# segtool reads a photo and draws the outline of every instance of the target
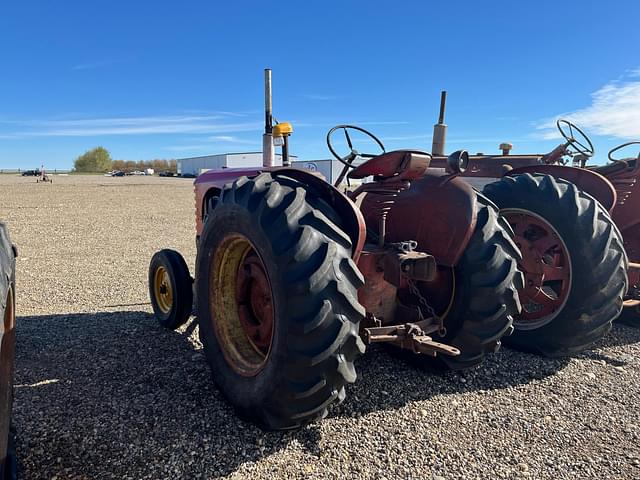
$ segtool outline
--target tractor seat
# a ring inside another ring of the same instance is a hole
[[[376,157],[371,158],[351,171],[347,176],[351,179],[362,179],[369,176],[373,176],[379,179],[384,179],[397,176],[401,176],[403,179],[410,180],[422,176],[430,164],[431,156],[428,152],[409,150],[399,150],[382,154]]]

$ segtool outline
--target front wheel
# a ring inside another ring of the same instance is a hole
[[[338,227],[339,217],[336,211],[303,184],[290,178],[263,173],[254,178],[241,177],[222,191],[219,200],[208,216],[199,242],[196,266],[196,292],[200,336],[215,382],[240,416],[265,428],[278,430],[296,428],[325,416],[330,405],[345,399],[345,385],[356,380],[354,360],[365,348],[357,332],[365,310],[357,301],[357,289],[363,285],[363,278],[353,261],[351,239]]]
[[[150,263],[148,277],[150,297],[155,316],[161,326],[170,329],[177,329],[187,321],[192,311],[192,281],[185,260],[178,252],[167,248],[155,253]]]
[[[519,292],[523,310],[514,320],[514,334],[505,340],[507,344],[518,349],[554,357],[574,354],[586,348],[604,336],[611,328],[612,321],[619,315],[628,283],[626,271],[628,263],[620,233],[607,212],[595,199],[569,182],[546,175],[523,174],[506,177],[485,187],[484,193],[500,207],[502,214],[514,230],[516,242],[522,251],[523,258],[519,265],[525,276],[525,286]]]

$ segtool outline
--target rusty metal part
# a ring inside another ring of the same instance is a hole
[[[640,162],[635,160],[620,162],[593,169],[603,175],[611,182],[617,191],[618,201],[612,213],[613,220],[621,231],[624,241],[625,250],[631,262],[640,263],[640,181]]]
[[[386,241],[386,218],[394,203],[396,198],[400,192],[409,188],[411,183],[407,180],[397,179],[395,177],[391,179],[363,184],[355,190],[351,196],[354,199],[364,193],[370,193],[374,195],[372,204],[369,211],[371,217],[368,221],[377,223],[378,247],[383,248]]]
[[[274,317],[270,284],[261,261],[255,252],[251,251],[245,258],[238,271],[238,276],[236,282],[236,297],[239,319],[245,332],[253,344],[265,355],[268,351],[273,333]]]
[[[629,285],[629,289],[625,298],[624,305],[626,307],[634,307],[638,305],[640,301],[640,264],[633,262],[629,262],[628,271]]]
[[[395,196],[386,218],[385,242],[399,242],[408,239],[416,240],[419,251],[428,252],[436,258],[440,266],[454,266],[465,250],[475,227],[476,217],[476,194],[471,186],[460,178],[454,178],[443,185],[441,180],[448,175],[428,169],[424,176],[411,182],[411,188],[404,189]],[[378,234],[379,203],[385,201],[384,195],[368,191],[362,200],[361,208],[369,229]]]
[[[513,229],[515,236],[514,240],[522,253],[522,260],[517,267],[524,273],[525,281],[525,287],[518,292],[523,309],[521,314],[514,322],[514,326],[521,330],[538,328],[552,321],[562,309],[570,295],[572,274],[570,253],[562,239],[554,227],[543,218],[527,210],[515,209],[506,209],[501,212]]]
[[[447,331],[444,325],[444,317],[437,314],[434,308],[430,305],[413,280],[408,281],[409,290],[414,297],[418,299],[418,303],[416,306],[417,312],[420,320],[424,320],[430,318],[438,325],[438,332],[441,337],[446,337]],[[427,311],[428,317],[424,314],[423,309]]]
[[[404,349],[408,349],[417,354],[426,354],[434,357],[438,354],[442,354],[450,356],[457,356],[461,352],[456,348],[439,342],[435,342],[429,334],[438,331],[438,326],[432,323],[432,319],[426,319],[419,322],[385,326],[365,328],[363,332],[363,338],[365,342],[369,344],[378,343],[389,343]]]
[[[387,252],[382,249],[378,249],[373,245],[369,246],[367,245],[363,251],[358,262],[358,267],[365,279],[365,284],[358,291],[358,300],[360,304],[364,306],[367,312],[372,315],[384,324],[393,323],[396,316],[396,311],[398,306],[396,301],[397,293],[397,287],[388,282],[384,278],[384,273],[383,262]]]
[[[397,151],[387,152],[373,158],[360,165],[349,173],[348,177],[354,179],[362,179],[369,176],[377,177],[378,181],[383,181],[384,179],[411,180],[422,176],[429,166],[431,161],[431,155],[426,152],[410,150],[399,150]]]
[[[435,258],[427,253],[414,251],[413,249],[403,249],[394,244],[392,249],[385,254],[384,258],[384,279],[395,286],[398,287],[402,286],[402,278],[423,281],[429,281],[435,278],[437,266]]]
[[[405,320],[409,317],[419,319],[437,316],[434,310],[419,291],[415,294],[415,281],[423,282],[427,279],[434,280],[437,273],[437,266],[434,257],[423,252],[414,252],[415,242],[404,242],[400,244],[387,245],[384,249],[371,244],[364,248],[358,266],[365,278],[365,285],[359,289],[358,295],[360,303],[383,324],[397,323],[398,318]],[[398,291],[412,290],[413,299],[403,295],[408,301],[405,306],[397,300]],[[422,313],[423,308],[427,314]]]

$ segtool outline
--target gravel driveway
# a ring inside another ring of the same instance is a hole
[[[195,256],[192,181],[174,178],[53,176],[53,184],[37,184],[34,179],[0,174],[0,218],[6,221],[21,254],[18,260],[18,335],[14,416],[19,436],[18,450],[24,478],[275,478],[640,478],[640,330],[619,325],[593,350],[569,360],[549,360],[504,349],[476,370],[455,374],[438,375],[417,370],[388,355],[382,348],[370,349],[358,365],[359,380],[347,392],[347,399],[323,422],[292,433],[267,433],[238,420],[212,384],[193,320],[178,332],[168,332],[157,326],[150,312],[146,278],[149,259],[157,248],[171,247],[183,252],[192,268]]]

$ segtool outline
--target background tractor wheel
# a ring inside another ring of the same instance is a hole
[[[477,193],[477,218],[475,230],[458,264],[449,275],[450,286],[448,290],[455,292],[446,309],[438,309],[444,316],[444,324],[447,330],[444,336],[433,335],[434,340],[453,345],[461,351],[460,355],[455,357],[440,355],[434,358],[422,355],[407,355],[411,362],[430,368],[456,370],[468,368],[480,364],[487,353],[493,353],[500,348],[500,339],[512,330],[512,318],[521,311],[516,290],[522,286],[522,276],[517,267],[517,262],[521,257],[518,249],[512,239],[512,231],[504,219],[500,217],[497,207],[482,195]],[[423,288],[426,298],[431,298],[432,294]]]
[[[604,208],[592,197],[569,182],[546,175],[525,174],[506,177],[485,187],[485,194],[495,202],[514,230],[523,258],[519,266],[525,276],[525,287],[519,291],[523,311],[514,321],[515,332],[504,342],[518,349],[550,356],[564,356],[579,352],[604,336],[611,329],[611,323],[620,313],[628,282],[626,271],[628,263],[620,233]]]
[[[309,188],[294,179],[263,173],[254,178],[242,177],[223,189],[220,199],[208,216],[200,239],[196,264],[196,293],[200,336],[214,380],[241,417],[269,429],[292,429],[326,416],[328,405],[345,399],[345,384],[355,382],[354,359],[365,350],[357,331],[365,312],[357,299],[357,290],[365,282],[351,257],[353,244],[337,225],[341,221],[336,212]]]
[[[192,280],[184,258],[176,250],[164,249],[154,254],[152,258],[149,269],[149,289],[151,301],[155,316],[159,323],[164,327],[170,329],[176,329],[187,321],[191,313],[193,300]]]

